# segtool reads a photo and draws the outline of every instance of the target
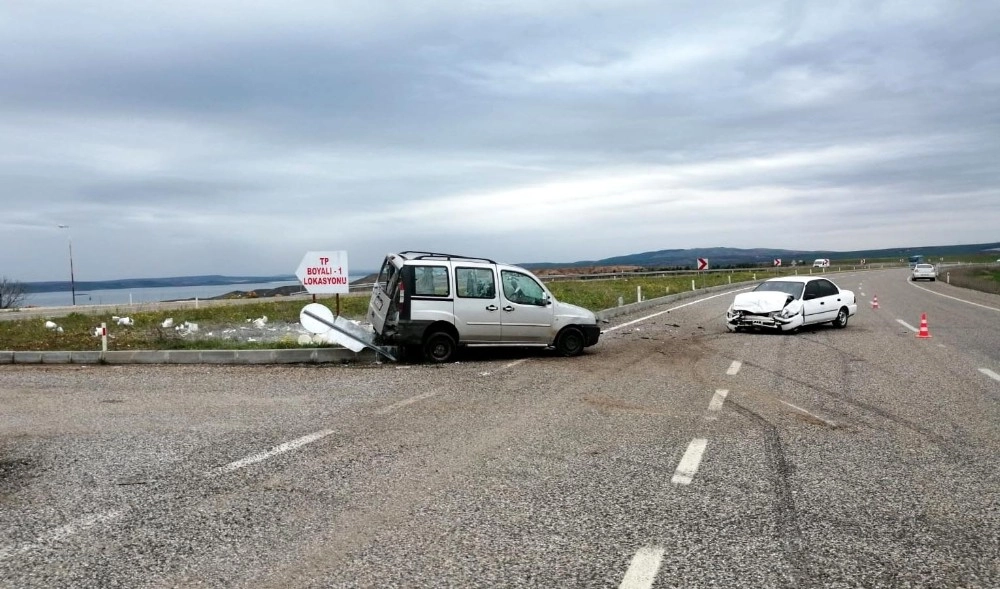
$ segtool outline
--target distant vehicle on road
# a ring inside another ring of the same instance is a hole
[[[909,257],[909,266],[912,270],[916,265],[924,263],[924,255],[915,255]]]
[[[914,281],[924,279],[932,281],[936,280],[938,274],[934,265],[930,264],[921,263],[914,266],[911,272],[911,279]]]
[[[553,347],[563,356],[575,356],[598,342],[600,331],[594,313],[584,308],[557,301],[538,278],[523,268],[495,262],[489,259],[430,252],[405,251],[386,255],[371,296],[368,317],[375,331],[377,344],[402,346],[406,352],[422,352],[426,359],[437,363],[451,361],[459,346],[516,346]]]
[[[830,267],[830,259],[816,259],[813,264],[813,267],[826,268]]]
[[[751,292],[737,294],[726,315],[727,328],[731,331],[739,331],[745,328],[763,328],[786,332],[794,332],[804,325],[830,323],[838,328],[846,328],[850,316],[856,315],[857,309],[855,294],[851,290],[842,289],[826,278],[802,276],[785,276],[764,281]]]

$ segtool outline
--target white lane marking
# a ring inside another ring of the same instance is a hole
[[[9,546],[0,548],[0,560],[23,554],[80,533],[96,525],[116,518],[122,515],[121,511],[116,510],[107,513],[91,515],[52,530],[38,537],[32,542],[16,546]]]
[[[528,361],[529,359],[530,358],[526,358],[515,361],[503,366],[503,369],[509,369],[515,367]]]
[[[734,293],[750,289],[755,287],[747,287],[711,296],[681,305],[643,317],[638,319],[605,329],[604,334],[654,318],[669,312],[716,298],[731,295]]]
[[[837,427],[837,424],[834,422],[826,419],[807,410],[782,400],[778,399],[781,403],[786,405],[800,412],[815,418],[821,421],[827,425],[831,427]]]
[[[672,483],[676,484],[687,485],[691,483],[695,474],[697,473],[702,457],[707,445],[707,439],[694,439],[689,445],[677,468],[675,473],[672,479]]]
[[[908,329],[914,332],[918,332],[917,328],[910,325],[904,321],[900,319],[897,319],[898,324],[899,323]]]
[[[709,411],[718,411],[722,408],[729,391],[724,389],[717,389],[710,403],[709,407]]]
[[[995,373],[991,370],[984,368],[980,368],[979,371],[988,377],[999,382],[1000,382],[1000,374]]]
[[[728,370],[727,371],[727,375],[734,376],[738,374],[742,366],[742,362],[738,361],[733,361]]]
[[[643,547],[635,554],[627,571],[618,589],[647,589],[651,588],[660,567],[665,550],[658,547]]]
[[[258,453],[218,468],[212,473],[217,474],[223,474],[263,461],[272,457],[295,449],[318,440],[334,433],[334,430],[323,430],[279,445],[267,451]]]
[[[982,308],[995,311],[1000,312],[1000,308],[993,307],[976,303],[955,297],[943,294],[918,285],[908,280],[907,282],[912,286],[921,290],[923,290],[932,294],[971,305]]]
[[[431,392],[425,393],[409,398],[388,406],[376,411],[376,414],[380,415],[384,415],[406,406],[437,395],[438,391],[433,391]]]

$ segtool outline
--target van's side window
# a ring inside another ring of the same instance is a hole
[[[495,275],[491,269],[483,268],[462,268],[460,267],[455,269],[456,279],[456,289],[458,297],[463,298],[469,298],[492,299],[496,297],[496,292]]]
[[[545,304],[544,291],[540,285],[533,279],[526,274],[505,270],[501,271],[504,296],[510,301],[518,304],[537,305],[541,306]]]
[[[450,295],[447,268],[442,266],[424,266],[414,265],[414,296],[440,296],[445,297]]]

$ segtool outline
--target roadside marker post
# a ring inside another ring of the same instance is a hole
[[[102,322],[101,325],[102,352],[102,359],[104,358],[104,354],[108,351],[107,340],[107,330],[106,323]]]

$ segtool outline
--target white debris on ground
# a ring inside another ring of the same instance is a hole
[[[47,320],[44,325],[46,329],[54,330],[59,326],[54,322],[50,320]]]
[[[321,334],[314,334],[308,331],[298,322],[271,321],[265,316],[254,319],[247,319],[245,324],[215,324],[203,325],[173,317],[167,318],[159,324],[160,328],[169,329],[178,337],[189,339],[227,340],[242,343],[271,343],[285,342],[304,346],[315,345],[338,345],[339,334],[332,331]],[[129,317],[111,316],[112,323],[121,326],[135,326],[134,320]],[[45,328],[62,333],[62,328],[52,321],[46,321]],[[94,327],[90,333],[95,337],[100,337],[101,327]],[[351,322],[363,327],[367,325],[356,321]]]

